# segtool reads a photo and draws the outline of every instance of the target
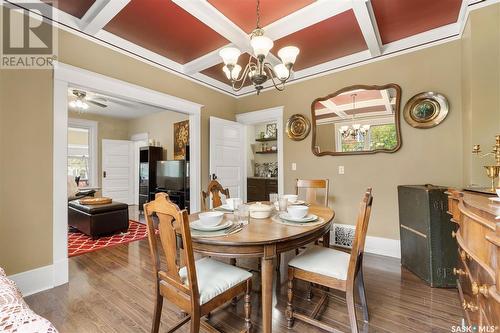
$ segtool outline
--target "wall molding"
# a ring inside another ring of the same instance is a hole
[[[14,281],[20,290],[24,297],[31,295],[44,290],[52,288],[55,286],[54,281],[54,265],[48,265],[46,266],[40,267],[32,270],[26,271],[8,276],[8,278]]]
[[[396,258],[401,258],[400,240],[371,236],[367,236],[365,246],[365,252],[384,256]]]

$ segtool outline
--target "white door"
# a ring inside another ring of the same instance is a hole
[[[234,197],[243,198],[243,178],[244,156],[245,152],[244,145],[244,137],[245,133],[243,124],[214,117],[210,117],[210,175],[216,175],[218,180],[224,188],[228,188],[230,192],[230,197]]]
[[[129,204],[133,204],[133,196],[134,188],[133,184],[134,174],[133,169],[134,165],[133,142],[125,140],[114,140],[102,139],[102,193],[104,197],[109,197],[118,202]]]

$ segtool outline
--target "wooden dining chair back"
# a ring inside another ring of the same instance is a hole
[[[309,203],[317,204],[322,205],[328,207],[329,185],[329,180],[327,179],[308,180],[302,179],[296,179],[296,194],[299,195],[305,190],[305,201]],[[323,190],[323,200],[319,203],[317,199],[319,190]]]
[[[167,298],[182,310],[187,315],[179,320],[168,332],[172,332],[191,320],[191,333],[199,332],[200,324],[210,331],[214,330],[208,323],[200,321],[200,318],[221,305],[232,300],[237,296],[243,293],[245,294],[245,314],[246,328],[250,329],[250,306],[251,274],[245,271],[249,277],[233,270],[238,268],[227,265],[208,258],[202,264],[210,271],[219,270],[224,271],[229,266],[228,275],[237,275],[238,280],[232,284],[222,280],[222,287],[216,283],[208,286],[213,291],[208,299],[199,288],[200,284],[197,275],[197,263],[194,258],[188,214],[186,210],[180,210],[178,206],[171,202],[167,194],[158,192],[154,201],[145,204],[144,209],[147,225],[149,246],[153,263],[153,270],[155,282],[156,299],[153,319],[152,332],[157,333],[159,329],[162,308],[163,298]],[[161,263],[159,248],[163,250],[166,266],[163,268]],[[156,228],[159,234],[160,246],[157,245]],[[202,271],[200,275],[207,279],[207,274]],[[153,216],[157,217],[157,225],[153,219]],[[205,279],[200,286],[207,284]],[[218,290],[216,294],[212,294],[214,289]]]
[[[350,253],[330,248],[315,246],[309,248],[289,262],[288,277],[288,300],[286,314],[289,328],[293,326],[294,319],[298,319],[306,322],[331,332],[339,331],[316,319],[329,295],[326,291],[314,308],[310,316],[294,312],[292,304],[293,298],[293,280],[298,279],[345,292],[351,330],[352,333],[358,333],[354,296],[354,289],[358,290],[365,323],[369,319],[362,267],[365,242],[373,202],[372,189],[368,188],[365,193],[359,207],[353,243]]]
[[[224,189],[222,185],[215,179],[212,179],[208,185],[206,193],[205,191],[201,191],[202,201],[202,210],[205,211],[209,209],[209,205],[207,205],[207,199],[212,199],[212,208],[216,208],[222,205],[222,194],[226,199],[230,197],[229,189]]]

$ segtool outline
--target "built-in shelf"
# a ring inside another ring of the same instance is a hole
[[[254,153],[259,154],[276,154],[277,152],[277,150],[273,150],[275,151],[257,151]]]
[[[275,137],[273,138],[260,138],[254,140],[257,142],[262,142],[277,141],[277,138]]]

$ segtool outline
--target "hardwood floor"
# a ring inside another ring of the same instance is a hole
[[[150,332],[153,307],[153,283],[147,239],[74,257],[69,259],[70,273],[70,282],[62,286],[27,297],[26,300],[33,310],[52,321],[61,333],[96,332]],[[461,324],[462,312],[456,290],[434,289],[428,287],[414,275],[400,268],[399,261],[395,259],[366,254],[365,261],[365,279],[370,317],[369,325],[360,324],[360,331],[367,332],[450,332],[452,326]],[[285,310],[286,304],[286,284],[277,285],[273,318],[273,332],[321,332],[321,330],[297,321],[292,331],[286,328]],[[214,326],[224,332],[239,332],[244,324],[243,302],[239,300],[237,307],[228,306],[214,313],[210,319]],[[339,297],[335,297],[330,300],[320,319],[343,331],[348,331],[348,318],[345,302]],[[308,313],[319,297],[314,297],[310,303],[305,298],[305,284],[298,284],[294,305],[298,311]],[[165,300],[160,331],[164,331],[179,318],[179,311]],[[260,294],[256,291],[252,296],[252,320],[255,332],[261,332],[260,305]],[[187,332],[188,324],[178,332]],[[255,280],[254,284],[258,289],[259,281]],[[357,318],[362,318],[360,311]],[[316,290],[315,296],[321,292]]]

